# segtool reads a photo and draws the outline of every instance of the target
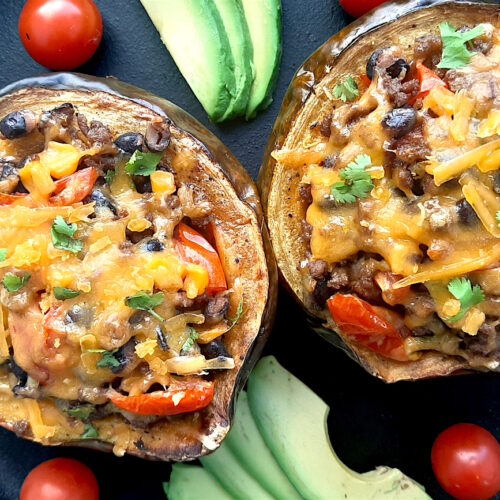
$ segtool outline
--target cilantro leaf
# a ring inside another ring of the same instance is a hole
[[[347,80],[343,83],[339,83],[334,87],[333,94],[336,99],[340,99],[344,102],[348,102],[353,100],[359,96],[359,90],[357,85],[353,77],[349,76]]]
[[[343,180],[332,185],[330,195],[333,199],[339,203],[352,203],[359,199],[366,198],[374,187],[370,174],[365,169],[371,165],[371,159],[369,155],[358,155],[354,162],[349,163],[348,166],[340,171],[340,178]]]
[[[117,368],[120,366],[120,362],[114,357],[114,355],[117,351],[117,349],[116,349],[112,351],[106,351],[104,352],[101,360],[96,364],[97,368]]]
[[[449,282],[448,287],[449,292],[457,299],[460,301],[461,305],[460,312],[447,320],[451,322],[456,322],[461,320],[469,311],[472,307],[481,303],[486,299],[483,291],[479,285],[472,285],[469,279],[463,278],[455,278]]]
[[[136,150],[125,167],[126,172],[130,175],[135,175],[148,176],[155,172],[158,164],[163,157],[163,153],[146,153]]]
[[[93,425],[89,424],[87,424],[86,423],[84,432],[81,434],[81,438],[84,439],[97,439],[99,436],[98,432]]]
[[[81,420],[87,420],[94,411],[94,405],[78,405],[80,406],[71,407],[65,410],[67,414],[74,418]]]
[[[131,308],[140,310],[147,311],[154,317],[163,323],[166,320],[162,317],[153,310],[154,308],[163,304],[164,300],[164,296],[163,292],[159,292],[151,295],[144,291],[142,291],[137,294],[133,296],[125,298],[125,304]]]
[[[453,69],[460,68],[469,64],[471,57],[475,54],[467,49],[466,43],[480,36],[484,33],[483,27],[480,25],[469,31],[461,33],[456,31],[449,23],[443,22],[440,26],[441,37],[443,44],[443,49],[441,61],[438,65],[437,68]]]
[[[69,224],[64,220],[62,216],[57,216],[54,221],[51,231],[53,244],[55,248],[64,250],[77,254],[83,249],[83,242],[74,239],[74,236],[77,230],[77,226],[75,223]]]
[[[109,186],[113,183],[116,176],[116,172],[115,169],[110,169],[106,171],[105,177],[105,181],[108,186]]]
[[[28,283],[32,276],[28,273],[25,273],[20,276],[8,273],[10,274],[6,274],[2,281],[4,288],[10,293],[16,292],[23,288]]]
[[[189,337],[184,344],[181,350],[181,354],[186,352],[190,350],[193,346],[195,342],[199,337],[199,333],[192,327],[189,327]]]
[[[7,258],[7,249],[1,248],[0,249],[0,262],[2,262],[6,260]]]
[[[81,292],[62,287],[55,287],[53,291],[54,291],[54,295],[57,300],[64,300],[74,298],[80,295]]]

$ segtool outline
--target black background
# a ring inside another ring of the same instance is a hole
[[[447,498],[435,481],[430,465],[430,452],[433,441],[440,431],[455,422],[473,422],[484,426],[500,439],[500,388],[498,375],[474,375],[388,386],[368,375],[356,364],[309,330],[297,305],[282,290],[275,329],[266,349],[322,397],[330,406],[329,426],[332,443],[340,458],[351,468],[363,473],[381,464],[397,467],[424,485],[432,498]],[[112,75],[169,99],[193,115],[218,135],[256,178],[267,140],[288,84],[297,68],[316,48],[350,21],[334,0],[283,0],[284,30],[284,50],[280,76],[273,105],[250,123],[234,122],[217,126],[212,125],[163,46],[157,33],[138,0],[96,0],[104,19],[105,30],[103,42],[96,55],[80,71],[101,76]],[[16,500],[24,477],[38,463],[56,456],[76,457],[89,465],[97,475],[103,499],[163,499],[161,482],[169,479],[169,465],[73,448],[45,448],[18,438],[0,428],[0,499]],[[18,37],[17,24],[23,2],[19,0],[0,0],[0,87],[19,79],[45,72],[25,52]]]

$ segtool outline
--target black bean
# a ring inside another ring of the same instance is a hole
[[[16,167],[15,163],[8,161],[2,161],[4,162],[0,162],[0,180],[5,180],[12,177],[18,177],[18,170]]]
[[[159,252],[164,250],[165,248],[163,244],[158,240],[154,238],[153,238],[146,242],[146,250],[150,252]]]
[[[0,131],[5,138],[10,139],[16,139],[30,132],[35,127],[35,119],[33,113],[26,111],[18,111],[7,114],[0,122]]]
[[[127,366],[130,363],[136,358],[135,345],[136,347],[136,341],[133,336],[126,344],[119,348],[117,352],[113,355],[120,365],[116,367],[111,367],[111,371],[114,373],[119,373],[123,371]]]
[[[398,59],[391,65],[386,69],[386,73],[387,72],[391,78],[395,78],[399,77],[404,78],[408,72],[410,68],[408,63],[403,58]]]
[[[321,280],[317,281],[313,293],[313,297],[316,305],[323,309],[327,300],[332,294],[331,288],[330,290],[326,279]]]
[[[156,152],[163,152],[169,147],[171,139],[171,135],[170,126],[167,122],[150,122],[147,126],[145,137],[145,141],[147,146],[151,151]]]
[[[200,344],[200,349],[202,354],[208,359],[212,359],[216,358],[220,356],[225,357],[229,357],[229,353],[223,343],[219,340],[215,340],[207,344]]]
[[[384,49],[379,49],[374,52],[373,52],[368,61],[366,67],[366,73],[368,77],[371,81],[372,80],[374,76],[374,71],[379,58],[382,53]]]
[[[146,238],[153,236],[154,232],[154,231],[153,227],[150,227],[141,232],[130,231],[127,227],[126,232],[126,239],[134,244],[140,243],[139,242]]]
[[[164,351],[168,350],[169,348],[165,335],[161,327],[162,326],[157,326],[156,330],[155,330],[160,348]]]
[[[148,314],[146,311],[142,311],[138,310],[140,311],[135,311],[130,317],[128,321],[130,325],[135,326],[139,325],[139,324],[143,323]]]
[[[417,115],[415,109],[411,107],[406,107],[404,108],[396,108],[387,113],[382,120],[382,125],[394,138],[399,138],[407,134],[416,126],[417,120]]]
[[[137,192],[143,194],[148,193],[152,193],[152,188],[151,181],[149,176],[133,176],[133,181],[136,188]]]
[[[72,323],[84,326],[88,328],[91,324],[92,320],[92,313],[90,309],[86,307],[82,307],[78,305],[74,305],[67,313],[65,318],[67,323]]]
[[[456,209],[460,222],[464,225],[469,226],[474,225],[480,220],[472,207],[465,198],[460,200],[456,204]]]
[[[118,210],[111,200],[102,190],[98,189],[94,189],[90,197],[91,201],[95,202],[95,206],[99,208],[105,208],[111,211],[114,215],[118,215]]]
[[[142,151],[144,142],[144,137],[141,133],[129,132],[119,136],[114,142],[119,149],[125,153],[129,154],[133,154],[137,150]]]

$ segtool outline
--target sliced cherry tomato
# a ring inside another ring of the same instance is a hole
[[[0,193],[0,206],[11,205],[19,205],[31,207],[35,205],[32,199],[26,193],[10,194],[6,194]]]
[[[19,21],[19,32],[23,45],[32,58],[41,65],[54,70],[69,70],[79,67],[90,59],[97,49],[102,39],[103,29],[102,17],[95,3],[91,0],[28,0],[23,8]]]
[[[54,347],[56,339],[59,338],[60,339],[66,335],[64,326],[65,314],[61,307],[52,308],[43,316],[42,326],[47,345],[52,348]]]
[[[382,297],[385,302],[390,305],[404,304],[406,300],[410,297],[411,292],[411,288],[410,286],[394,289],[393,286],[396,282],[404,278],[404,276],[388,272],[383,272],[381,271],[376,273],[374,279],[382,292]]]
[[[176,247],[181,259],[188,263],[197,264],[205,268],[209,274],[209,283],[206,292],[210,295],[214,295],[219,292],[227,289],[227,285],[220,258],[217,252],[207,240],[199,233],[185,224],[181,223],[177,226],[176,237]]]
[[[364,91],[365,90],[370,86],[371,82],[370,78],[365,74],[361,74],[360,77],[360,81],[362,89],[360,90]]]
[[[58,205],[67,206],[81,201],[89,195],[92,191],[93,187],[99,176],[97,169],[90,167],[81,170],[56,182],[55,183],[56,188],[53,195],[49,198],[49,202],[53,205]]]
[[[99,488],[95,475],[87,466],[80,462],[72,459],[64,458],[56,458],[42,463],[33,469],[26,478],[22,486],[20,494],[20,500],[99,500]]]
[[[421,99],[425,98],[432,89],[437,86],[441,86],[448,87],[446,83],[433,71],[421,63],[417,63],[416,65],[418,76],[420,82],[419,93],[412,100],[413,104],[417,99]]]
[[[387,0],[340,0],[340,4],[345,11],[349,14],[354,17],[359,17],[365,14],[376,7],[384,3]]]
[[[110,398],[113,404],[119,408],[132,413],[142,415],[168,416],[201,410],[210,404],[213,398],[214,390],[214,386],[213,382],[199,381],[191,383],[184,383],[180,387],[170,388],[166,391],[160,391],[134,396],[125,396],[115,392],[111,393]]]
[[[353,295],[347,294],[337,294],[328,300],[328,306],[332,317],[343,334],[353,338],[355,342],[363,346],[388,358],[400,361],[407,361],[408,359],[401,334],[376,309],[367,302]]]
[[[483,500],[490,499],[500,492],[500,444],[493,435],[483,428],[474,424],[463,423],[451,426],[440,434],[434,443],[431,454],[432,467],[439,483],[447,493],[460,500]]]

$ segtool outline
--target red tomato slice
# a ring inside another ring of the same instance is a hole
[[[56,182],[55,181],[56,188],[53,195],[49,198],[49,202],[53,205],[60,205],[65,206],[80,202],[92,192],[93,187],[99,176],[97,169],[90,167],[81,170]]]
[[[177,226],[176,237],[176,247],[181,259],[188,263],[197,264],[205,268],[209,274],[209,283],[206,292],[210,295],[214,295],[227,289],[227,285],[220,258],[217,252],[207,240],[199,233],[185,224],[181,223]]]
[[[134,396],[125,396],[115,392],[111,393],[110,398],[112,403],[119,408],[132,413],[142,415],[150,415],[165,416],[197,411],[202,409],[209,405],[213,399],[214,389],[214,382],[198,381],[193,383],[186,383],[179,387],[170,388],[166,391],[160,391]]]
[[[418,76],[420,82],[419,93],[411,101],[412,105],[417,99],[421,99],[425,98],[432,89],[437,86],[443,86],[448,89],[448,85],[433,71],[421,63],[417,63],[416,65]]]
[[[401,334],[387,321],[367,302],[353,295],[347,294],[337,294],[328,300],[328,306],[332,317],[343,334],[353,338],[355,342],[364,346],[388,358],[400,361],[407,361],[408,359]]]
[[[354,17],[359,17],[363,15],[378,6],[384,3],[387,0],[340,0],[340,4],[345,11],[349,14]]]
[[[26,478],[22,486],[20,494],[20,500],[99,500],[99,489],[97,481],[94,474],[87,466],[76,460],[65,458],[56,458],[42,463],[33,469]]]
[[[53,348],[56,340],[58,337],[60,339],[66,335],[64,325],[64,317],[65,315],[61,307],[52,308],[43,316],[42,326],[47,345],[51,348]]]
[[[500,444],[491,433],[478,425],[463,423],[451,426],[440,434],[434,443],[431,454],[432,467],[438,481],[447,493],[460,500],[488,500],[500,492]]]

